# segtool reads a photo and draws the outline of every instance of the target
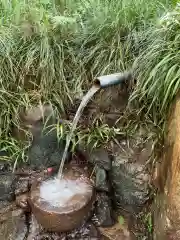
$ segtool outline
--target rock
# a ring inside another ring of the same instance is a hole
[[[32,213],[29,218],[29,229],[28,233],[27,240],[31,240],[34,239],[32,240],[45,239],[50,239],[48,238],[41,238],[42,228],[38,223],[34,215]]]
[[[133,240],[133,238],[132,238],[129,230],[127,224],[124,224],[122,225],[118,223],[117,223],[111,227],[104,228],[100,227],[99,229],[101,233],[105,236],[108,236],[107,239],[112,240],[112,239],[123,240]]]
[[[56,130],[54,130],[47,134],[45,133],[39,136],[35,136],[33,140],[32,145],[28,151],[28,157],[30,165],[35,168],[46,167],[50,167],[54,166],[58,167],[62,158],[63,153],[64,151],[65,143],[64,141],[60,141],[58,140]],[[69,159],[71,155],[69,151],[68,153],[67,160]]]
[[[27,193],[16,197],[15,204],[16,202],[16,206],[22,209],[23,209],[24,212],[31,212],[28,202],[29,193]]]
[[[6,160],[4,160],[4,158],[9,159],[9,157],[8,153],[4,152],[5,151],[0,151],[0,173],[3,172],[8,172],[12,171],[12,164]]]
[[[89,151],[88,152],[88,158],[87,156],[88,161],[94,164],[94,165],[98,165],[99,167],[103,168],[108,171],[112,168],[111,167],[112,163],[107,151],[108,150],[102,149],[104,148],[101,148],[97,149],[93,149]]]
[[[146,173],[146,171],[144,171],[142,166],[138,166],[138,164],[120,164],[116,165],[116,163],[114,163],[112,168],[111,175],[111,179],[115,195],[115,199],[116,205],[124,208],[128,210],[129,211],[135,212],[139,212],[149,197],[148,178],[149,177]]]
[[[30,123],[36,122],[44,118],[46,118],[54,115],[54,111],[52,105],[48,104],[44,104],[40,105],[34,106],[28,109],[23,113],[22,112],[24,120]]]
[[[163,239],[167,240],[172,239],[180,240],[180,160],[180,143],[180,98],[178,95],[172,106],[167,124],[167,134],[165,138],[165,142],[164,151],[162,155],[161,160],[158,165],[156,171],[156,186],[158,183],[158,193],[155,199],[153,207],[154,221],[154,239],[156,240]]]
[[[149,188],[150,176],[148,170],[145,166],[146,160],[147,162],[152,152],[147,148],[147,144],[142,137],[136,137],[138,138],[134,139],[122,140],[119,144],[114,146],[113,149],[114,160],[112,164],[112,168],[109,174],[109,179],[111,180],[113,189],[115,196],[115,202],[116,206],[119,206],[133,213],[138,213],[142,208],[146,202],[149,198]],[[151,145],[151,142],[148,144]]]
[[[56,166],[57,168],[60,163],[64,149],[65,145],[65,141],[58,139],[57,132],[55,127],[58,122],[63,122],[58,120],[57,119],[51,105],[44,105],[40,106],[35,106],[20,114],[20,118],[22,123],[21,129],[14,129],[20,133],[19,137],[15,132],[15,137],[23,141],[27,138],[25,136],[21,138],[21,131],[23,136],[25,130],[30,132],[33,138],[32,143],[30,147],[27,151],[28,161],[31,166],[36,169],[41,169],[39,168],[47,167]],[[69,154],[67,158],[71,155]]]
[[[24,240],[26,236],[27,231],[27,227],[25,223],[25,215],[24,215],[22,210],[19,210],[17,209],[15,210],[11,212],[11,211],[5,214],[7,216],[1,216],[0,219],[3,217],[4,217],[4,221],[0,223],[0,239],[3,240],[12,240],[10,239]]]
[[[4,199],[6,200],[0,200],[0,215],[2,211],[3,213],[4,209],[8,208],[11,203],[12,202],[8,199],[9,200]],[[7,196],[7,198],[8,198],[8,197]]]
[[[12,211],[17,209],[17,207],[15,203],[16,202],[10,202],[6,200],[2,201],[0,201],[0,216],[2,216],[8,212]]]
[[[0,214],[5,212],[8,211],[9,208],[13,208],[12,203],[15,199],[15,193],[17,177],[13,176],[11,172],[1,172],[0,175]]]
[[[26,224],[26,218],[23,212],[24,211],[18,210],[17,211],[16,215],[12,214],[15,219],[16,217],[15,221],[16,221],[14,226],[13,237],[12,239],[21,240],[22,240],[26,239],[27,231],[28,233],[28,228]]]
[[[92,239],[96,240],[100,239],[100,234],[96,227],[90,222],[88,222],[78,229],[73,231],[72,232],[67,234],[67,238],[68,240],[79,239]]]
[[[98,191],[104,191],[109,192],[109,185],[107,179],[107,174],[105,170],[104,169],[97,166],[95,170],[96,177],[96,181],[95,186]]]
[[[15,183],[15,194],[16,196],[21,194],[26,193],[29,191],[29,178],[27,177],[22,177],[18,179]]]
[[[96,226],[107,227],[111,226],[115,223],[114,222],[112,215],[112,204],[110,199],[106,193],[98,193],[97,196],[97,201],[96,201],[94,214],[93,221],[94,222]]]
[[[22,141],[26,141],[27,139],[27,131],[33,135],[39,135],[42,131],[42,130],[46,122],[47,124],[47,126],[55,123],[55,121],[56,117],[51,104],[43,104],[42,105],[34,106],[26,110],[21,110],[18,117],[19,118],[18,127],[17,126],[13,126],[12,131],[12,136],[16,139]],[[17,117],[18,116],[14,116],[15,120]]]
[[[129,84],[120,84],[122,85],[115,86],[111,86],[111,87],[101,91],[96,95],[94,101],[91,101],[88,106],[88,111],[87,116],[88,114],[88,119],[93,119],[98,116],[98,117],[102,119],[103,123],[107,123],[110,127],[115,125],[120,116],[124,111],[127,105],[129,96],[128,86],[127,85]],[[90,120],[89,123],[91,124]]]
[[[5,201],[3,200],[12,201],[10,200],[14,199],[15,189],[16,176],[15,178],[12,174],[12,173],[1,172],[0,175],[0,201]]]

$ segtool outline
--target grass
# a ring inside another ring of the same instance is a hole
[[[169,5],[167,0],[87,0],[62,0],[58,1],[42,0],[37,1],[33,0],[0,0],[0,7],[0,134],[0,145],[3,150],[9,150],[11,156],[19,155],[26,146],[19,142],[15,144],[11,134],[12,125],[20,126],[18,117],[20,111],[40,102],[50,102],[62,113],[81,95],[91,86],[92,78],[97,75],[126,70],[133,65],[138,81],[131,98],[133,105],[138,102],[138,109],[143,109],[147,115],[152,116],[152,120],[158,125],[175,94],[179,86],[178,76],[179,72],[178,67],[178,24],[171,20],[171,25],[167,27],[167,19],[160,23],[159,18],[169,9],[176,5],[176,0]],[[80,140],[82,137],[87,144],[92,143],[96,147],[114,137],[119,130],[115,127],[110,129],[98,120],[91,129],[78,131]],[[161,114],[156,115],[157,111]]]
[[[176,5],[178,6],[173,11],[166,14],[161,18],[155,28],[150,30],[148,40],[148,44],[136,60],[135,65],[136,72],[138,80],[135,90],[132,95],[132,101],[135,99],[142,103],[147,110],[147,113],[154,113],[158,116],[159,121],[166,118],[166,114],[172,101],[177,94],[179,90],[180,86],[179,55],[180,33],[179,23],[180,25],[180,6]]]

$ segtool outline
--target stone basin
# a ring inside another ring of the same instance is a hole
[[[63,180],[64,182],[75,184],[79,189],[83,187],[84,191],[76,193],[67,200],[64,204],[60,204],[62,200],[62,197],[57,200],[55,205],[48,200],[42,197],[41,190],[42,192],[42,187],[45,182],[41,182],[37,181],[32,184],[30,195],[28,199],[28,202],[30,206],[32,211],[36,218],[39,224],[45,229],[51,232],[65,232],[70,231],[78,227],[88,220],[91,214],[95,199],[95,191],[89,178],[83,173],[82,169],[76,167],[72,167],[69,169],[65,169],[64,174],[62,180],[58,180],[59,187]],[[48,181],[54,181],[51,178],[45,181]],[[51,195],[51,190],[49,192]]]

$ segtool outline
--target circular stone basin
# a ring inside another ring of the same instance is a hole
[[[47,230],[53,232],[60,232],[69,231],[74,229],[78,227],[82,224],[89,218],[93,205],[95,198],[95,194],[94,189],[89,179],[84,174],[83,176],[82,170],[74,167],[70,168],[72,169],[65,170],[64,175],[61,179],[51,178],[45,181],[41,182],[37,182],[32,185],[30,196],[28,200],[31,207],[32,211],[40,225]]]

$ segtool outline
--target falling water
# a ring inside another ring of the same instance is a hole
[[[67,137],[65,149],[63,154],[61,163],[59,169],[58,174],[58,178],[62,178],[62,173],[65,161],[69,147],[70,143],[73,133],[76,128],[78,122],[84,109],[90,100],[93,96],[100,88],[99,86],[95,85],[91,87],[91,88],[83,98],[80,104],[73,121],[71,130]]]

